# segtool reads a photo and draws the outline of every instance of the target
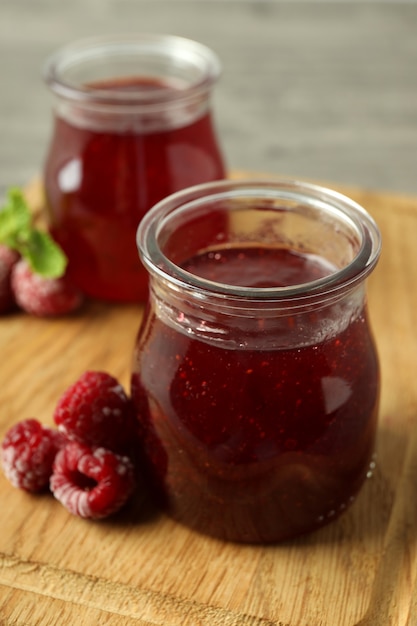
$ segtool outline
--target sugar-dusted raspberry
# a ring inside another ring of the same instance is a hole
[[[67,443],[67,438],[56,430],[43,425],[36,419],[30,418],[13,425],[6,434],[0,449],[0,459],[5,475],[15,487],[28,491],[39,491],[48,486],[55,457],[60,448]]]
[[[77,442],[69,442],[56,456],[52,475],[50,481],[50,488],[55,497],[59,501],[73,514],[83,518],[98,519],[106,517],[118,511],[127,501],[133,492],[135,483],[133,465],[129,458],[125,456],[118,455],[101,447],[94,449]]]
[[[0,243],[0,313],[5,313],[13,309],[16,305],[14,294],[11,285],[11,275],[12,269],[19,259],[19,253]]]
[[[83,296],[65,277],[57,278],[46,278],[33,272],[25,259],[20,259],[13,268],[11,276],[11,284],[15,299],[20,308],[30,314],[42,317],[56,316],[68,314],[76,310],[80,307],[83,300]]]
[[[80,442],[93,447],[103,447],[116,452],[126,452],[130,450],[134,438],[135,426],[134,412],[132,402],[117,379],[105,372],[97,371],[87,371],[71,386],[64,393],[57,404],[54,413],[54,420],[60,430],[67,435],[69,439]]]

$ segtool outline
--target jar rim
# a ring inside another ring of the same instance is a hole
[[[206,45],[188,38],[167,34],[139,33],[134,35],[121,34],[86,38],[74,41],[58,49],[48,57],[44,63],[42,72],[45,81],[53,93],[67,100],[88,102],[93,98],[96,103],[121,103],[129,105],[147,105],[181,100],[187,95],[208,91],[221,74],[221,63],[217,54]],[[199,65],[200,71],[195,79],[175,89],[169,89],[169,84],[150,90],[118,90],[101,87],[92,88],[87,85],[73,83],[65,78],[65,71],[83,62],[109,58],[121,58],[123,54],[133,57],[141,55],[148,56],[157,53],[168,59],[182,59]]]
[[[277,178],[272,179],[224,180],[200,184],[172,194],[155,205],[142,219],[137,230],[137,244],[140,258],[150,274],[158,277],[177,290],[196,293],[198,297],[213,296],[244,301],[259,301],[276,303],[286,301],[316,299],[322,296],[329,297],[354,286],[361,282],[371,273],[378,261],[381,250],[381,234],[375,220],[362,206],[343,194],[323,186],[290,178]],[[328,208],[354,225],[361,239],[359,249],[350,262],[343,267],[321,278],[303,283],[280,287],[244,287],[226,283],[219,283],[196,275],[182,268],[167,257],[158,245],[158,236],[166,220],[184,207],[189,211],[202,201],[210,199],[228,199],[241,194],[249,195],[260,198],[292,198],[300,202],[309,201],[325,204]]]

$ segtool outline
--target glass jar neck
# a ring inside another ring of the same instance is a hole
[[[267,337],[270,344],[275,346],[286,340],[299,345],[317,342],[341,329],[365,312],[365,280],[376,264],[380,250],[380,235],[377,226],[364,209],[345,196],[318,186],[287,180],[269,181],[219,181],[186,189],[163,200],[144,217],[138,229],[138,245],[141,258],[149,272],[151,297],[157,315],[182,332],[197,335],[207,341],[222,341],[232,336],[234,341],[257,341],[257,336]],[[290,274],[295,266],[297,274]]]
[[[150,290],[149,301],[154,313],[162,322],[188,337],[212,344],[217,344],[234,349],[277,349],[301,347],[318,344],[331,338],[342,332],[355,320],[366,317],[366,297],[365,280],[353,286],[332,294],[323,294],[301,300],[252,301],[225,298],[221,299],[212,294],[199,294],[192,290],[185,292],[177,289],[157,276],[152,276],[150,282]]]
[[[56,97],[56,114],[78,126],[144,130],[163,130],[187,125],[208,112],[211,91],[220,74],[220,64],[216,55],[208,48],[196,42],[179,37],[159,35],[140,35],[133,37],[98,38],[74,43],[57,51],[45,64],[44,75],[46,82]]]
[[[64,120],[75,127],[102,132],[113,132],[122,133],[129,132],[146,134],[151,133],[166,132],[192,125],[204,116],[210,114],[209,94],[200,93],[178,100],[145,106],[139,106],[125,105],[119,102],[106,104],[83,100],[79,102],[71,101],[61,98],[56,101],[55,108],[55,116]]]

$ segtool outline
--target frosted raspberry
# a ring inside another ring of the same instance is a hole
[[[27,313],[41,317],[65,315],[72,312],[79,308],[83,299],[82,294],[74,287],[69,283],[65,277],[57,278],[45,278],[33,272],[25,259],[20,259],[13,268],[11,276],[11,284],[17,304]]]
[[[75,442],[71,442],[56,455],[52,476],[50,480],[50,488],[55,497],[59,501],[73,514],[83,518],[98,519],[106,517],[118,511],[128,500],[134,489],[134,471],[132,463],[128,457],[118,455],[101,447],[94,450],[85,445]]]
[[[54,420],[60,430],[67,435],[69,439],[83,443],[92,447],[103,447],[116,452],[127,452],[130,448],[134,437],[135,425],[133,404],[118,381],[108,373],[97,371],[87,371],[71,386],[64,393],[58,402],[54,412]]]
[[[14,296],[11,285],[11,273],[12,269],[19,259],[20,258],[18,253],[4,245],[0,244],[0,313],[5,313],[13,309],[16,305]]]
[[[36,419],[30,418],[15,424],[6,434],[0,450],[0,459],[5,475],[15,487],[28,491],[38,491],[48,486],[54,460],[58,451],[67,441],[66,437],[54,429],[41,425]]]

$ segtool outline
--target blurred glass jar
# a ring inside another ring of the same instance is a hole
[[[378,359],[368,319],[365,280],[376,265],[380,251],[380,233],[372,218],[353,201],[335,192],[301,182],[284,180],[275,182],[216,182],[179,192],[159,203],[142,221],[137,234],[140,255],[150,274],[150,300],[137,338],[132,375],[132,397],[136,407],[149,482],[157,501],[176,519],[201,531],[228,540],[247,542],[276,542],[310,531],[335,519],[349,506],[372,469],[380,385]]]
[[[142,34],[132,37],[98,38],[76,42],[60,49],[46,63],[44,73],[46,82],[56,97],[54,128],[44,170],[44,185],[51,232],[69,257],[69,277],[86,294],[100,299],[120,301],[143,301],[147,295],[147,275],[138,258],[135,236],[138,224],[150,207],[169,194],[195,184],[225,177],[224,163],[212,119],[210,96],[221,70],[217,56],[202,44],[175,36]]]

